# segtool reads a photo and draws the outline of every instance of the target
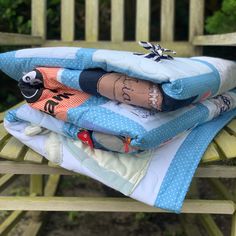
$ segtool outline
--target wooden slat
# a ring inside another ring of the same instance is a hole
[[[124,0],[111,0],[111,40],[114,42],[120,42],[124,40]]]
[[[212,186],[215,191],[222,197],[224,198],[222,199],[232,200],[233,202],[234,198],[234,197],[232,193],[230,192],[229,191],[225,185],[218,179],[208,179],[209,182]]]
[[[44,46],[50,47],[53,46],[70,46],[81,47],[100,48],[104,49],[123,50],[127,51],[144,52],[148,52],[143,49],[143,48],[139,46],[137,42],[133,42],[127,41],[121,43],[109,42],[109,43],[104,41],[94,42],[80,41],[66,42],[53,40],[49,40],[45,42]],[[191,43],[187,42],[161,42],[162,46],[177,51],[178,55],[179,56],[188,57],[194,55],[194,48]],[[155,44],[160,42],[152,42]]]
[[[205,214],[207,215],[201,215],[201,217],[199,217],[199,221],[201,222],[208,234],[209,235],[219,236],[223,236],[223,234],[219,228],[216,224],[211,215]]]
[[[2,146],[4,141],[10,136],[6,130],[3,125],[3,123],[1,123],[0,126],[0,149]]]
[[[46,37],[46,7],[47,1],[45,0],[32,0],[31,9],[32,28],[31,31],[33,36],[39,36],[43,38],[44,40]]]
[[[199,227],[196,223],[195,217],[194,215],[190,215],[180,214],[179,217],[182,228],[183,227],[185,234],[185,235],[190,236],[190,235],[193,236],[203,236],[200,229],[199,228]]]
[[[41,175],[30,175],[30,194],[43,195],[43,176]]]
[[[23,158],[23,155],[26,147],[24,147],[24,143],[23,145],[20,141],[13,137],[11,137],[6,143],[4,147],[2,149],[0,153],[0,157],[11,160],[17,160],[19,158]]]
[[[22,217],[26,212],[24,211],[14,211],[0,226],[0,235],[7,235],[14,226],[20,221]],[[42,212],[33,212],[33,220],[31,217],[31,220],[24,232],[24,236],[36,236],[41,228],[43,224]],[[56,190],[60,179],[60,176],[56,175],[51,175],[48,180],[46,186],[44,190],[45,196],[51,196],[55,195]]]
[[[195,36],[193,40],[193,45],[211,46],[236,46],[236,32],[234,33],[221,34],[213,35],[205,35]]]
[[[190,10],[189,29],[189,41],[191,42],[193,41],[195,36],[204,34],[203,33],[204,25],[204,1],[206,0],[190,0]],[[200,47],[196,47],[193,55],[201,55],[202,53],[202,48]]]
[[[3,235],[8,235],[8,234],[13,228],[20,220],[25,213],[24,211],[15,211],[11,213],[10,216],[8,216],[6,220],[0,224],[0,235],[5,236]]]
[[[39,164],[22,162],[6,161],[0,161],[0,173],[3,174],[13,173],[18,174],[55,174],[68,175],[77,174],[72,172],[71,172],[62,168],[58,168],[50,167],[46,164]]]
[[[8,33],[4,33],[0,32],[0,45],[41,45],[44,41],[42,38],[42,37],[37,36],[33,36],[24,34]]]
[[[62,0],[61,3],[61,39],[64,41],[72,41],[74,40],[75,18],[75,0]]]
[[[60,175],[50,175],[49,179],[45,188],[44,193],[45,196],[51,196],[55,195],[60,179]]]
[[[233,133],[236,137],[236,119],[234,119],[228,124],[227,125],[226,127],[232,132],[230,133]]]
[[[99,2],[98,0],[86,0],[85,3],[85,35],[86,41],[88,41],[93,42],[98,40],[99,24],[99,4],[98,6]]]
[[[152,207],[140,202],[131,199],[125,198],[113,198],[105,197],[107,198],[93,197],[37,197],[16,197],[18,196],[10,197],[6,197],[0,196],[0,210],[25,210],[48,211],[85,211],[118,212],[167,212],[161,209]],[[222,214],[233,214],[235,210],[234,202],[227,200],[185,200],[181,213],[199,213]]]
[[[49,161],[48,160],[48,166],[50,167],[59,168],[61,167],[57,164],[53,162]]]
[[[235,166],[231,166],[215,165],[210,165],[208,166],[200,167],[196,170],[195,177],[206,178],[236,178],[236,168]]]
[[[33,212],[33,218],[37,220],[32,220],[24,232],[24,236],[36,236],[40,230],[43,224],[43,218],[42,212]],[[46,185],[44,189],[44,196],[54,196],[56,192],[60,179],[60,175],[50,175]]]
[[[31,220],[30,224],[28,226],[24,232],[24,236],[37,236],[43,224],[43,220],[44,218],[46,219],[45,215],[42,215],[42,212],[32,212],[33,215],[32,215],[35,220]],[[44,196],[54,196],[56,192],[60,180],[60,176],[58,175],[50,175],[46,185],[44,189]]]
[[[162,0],[161,3],[161,41],[173,41],[174,39],[174,22],[175,4],[175,0]]]
[[[191,43],[196,35],[201,35],[203,34],[204,24],[204,0],[190,0],[190,10],[189,29],[189,40]]]
[[[232,218],[231,229],[231,236],[236,236],[236,212],[235,212]]]
[[[137,0],[136,7],[136,41],[149,41],[149,37],[150,19],[150,0]]]
[[[230,134],[225,130],[221,130],[221,131],[214,139],[217,144],[227,159],[228,158],[232,158],[236,157],[236,137]]]
[[[28,149],[25,155],[24,160],[24,161],[28,161],[37,163],[41,163],[43,162],[43,158],[42,156],[31,149]]]
[[[46,174],[44,175],[50,174],[71,175],[75,175],[76,173],[67,170],[59,167],[49,167],[48,165],[44,164],[38,164],[21,162],[7,161],[0,161],[0,173],[5,174],[11,173],[18,174]],[[210,165],[209,166],[199,167],[196,172],[195,177],[206,178],[236,178],[236,167],[232,166]]]
[[[38,222],[37,220],[35,221],[31,220],[29,225],[28,226],[25,230],[24,232],[24,236],[38,236],[43,224],[43,221],[39,220]],[[33,213],[39,215],[40,218],[41,216],[41,214],[39,212],[35,212]]]
[[[216,161],[220,160],[220,156],[216,148],[215,142],[214,144],[212,141],[208,147],[201,161],[203,163],[209,162]]]
[[[0,115],[0,123],[3,121],[5,112],[1,112]]]
[[[11,174],[6,174],[0,177],[0,192],[1,192],[13,182],[17,177],[17,175]]]

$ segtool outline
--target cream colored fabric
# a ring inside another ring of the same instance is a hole
[[[63,161],[62,149],[62,145],[60,137],[61,136],[53,132],[50,132],[47,136],[45,144],[45,148],[47,156],[47,159],[52,162],[58,165],[60,165]]]
[[[91,148],[87,146],[82,144],[82,142],[72,140],[73,144],[84,152],[87,153],[88,156],[92,158],[97,162],[100,167],[113,172],[122,177],[131,183],[136,185],[142,178],[145,174],[152,155],[152,151],[147,151],[141,154],[125,154],[109,152],[97,149],[91,149]]]
[[[82,158],[81,153],[88,154],[83,156],[83,158],[92,158],[95,163],[102,169],[116,174],[132,184],[134,188],[146,173],[152,155],[152,151],[148,151],[141,154],[129,155],[131,154],[122,154],[104,151],[97,149],[92,149],[88,146],[83,144],[81,141],[64,138],[62,139],[61,135],[57,134],[51,131],[47,136],[45,144],[45,149],[47,154],[47,158],[52,162],[56,164],[60,165],[67,162],[67,158],[62,156],[62,144],[63,140],[67,139],[67,141],[72,142],[76,148],[80,149],[80,153],[74,157],[79,161],[78,165],[83,162],[81,158]],[[74,152],[70,154],[75,156]]]

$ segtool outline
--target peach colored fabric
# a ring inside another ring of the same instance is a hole
[[[107,73],[100,78],[97,87],[98,91],[101,95],[106,97],[112,100],[115,100],[124,103],[138,106],[150,109],[152,108],[156,109],[161,110],[161,106],[162,104],[163,98],[162,94],[157,85],[147,81],[141,80],[127,76],[123,74],[117,73]]]
[[[67,87],[63,85],[57,81],[57,75],[60,68],[47,68],[41,67],[36,69],[41,72],[43,78],[43,82],[45,88],[41,96],[37,102],[29,104],[34,108],[42,111],[54,116],[59,119],[66,121],[67,119],[67,112],[69,108],[73,108],[78,106],[85,102],[90,96],[90,95],[81,91],[75,90]]]

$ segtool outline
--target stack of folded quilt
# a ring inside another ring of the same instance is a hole
[[[5,127],[11,134],[36,151],[62,167],[72,171],[87,175],[133,198],[153,206],[176,212],[180,212],[187,191],[198,164],[208,145],[220,129],[236,115],[236,62],[212,57],[172,58],[169,54],[175,52],[147,42],[140,42],[142,46],[150,51],[146,54],[109,50],[68,47],[36,48],[19,50],[0,54],[0,69],[12,78],[18,81],[19,88],[27,103],[18,108],[8,112],[4,120]]]

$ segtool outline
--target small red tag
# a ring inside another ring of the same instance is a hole
[[[92,140],[90,136],[90,133],[86,130],[84,130],[80,132],[77,134],[78,139],[80,140],[85,144],[91,147],[92,148],[93,148],[93,144]]]

